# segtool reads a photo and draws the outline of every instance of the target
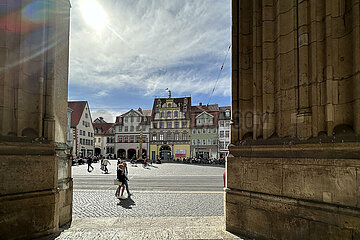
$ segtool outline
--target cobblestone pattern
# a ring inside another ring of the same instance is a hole
[[[129,177],[144,176],[156,176],[160,175],[165,176],[171,176],[175,175],[180,176],[202,176],[206,175],[217,176],[222,176],[225,169],[224,167],[218,166],[197,165],[169,163],[159,164],[155,164],[152,166],[145,168],[142,167],[142,164],[136,164],[136,165],[128,163]],[[96,175],[100,174],[104,175],[100,169],[100,162],[92,164],[94,170],[90,173],[87,172],[87,164],[72,167],[72,175],[75,177],[79,175]],[[116,160],[110,160],[111,165],[108,166],[110,174],[108,175],[116,176]]]
[[[84,190],[80,191],[74,190],[73,217],[83,218],[88,217],[98,218],[103,217],[143,217],[186,216],[224,216],[224,197],[223,193],[203,193],[165,192],[135,192],[131,199],[119,200],[114,196],[114,191],[104,190]]]
[[[79,218],[74,219],[70,229],[63,231],[56,239],[58,240],[87,239],[128,239],[126,240],[139,239],[242,239],[234,235],[225,231],[224,217],[157,217],[153,218],[149,217],[139,218]]]

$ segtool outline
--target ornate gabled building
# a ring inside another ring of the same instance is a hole
[[[74,139],[73,143],[75,144],[71,148],[71,154],[74,156],[79,156],[83,157],[92,156],[94,153],[94,130],[90,111],[89,106],[87,101],[68,101],[68,107],[72,109],[71,116],[71,124],[72,134]]]
[[[117,117],[116,116],[115,129],[115,152],[118,158],[127,159],[140,158],[141,154],[143,159],[148,158],[149,144],[149,133],[151,116],[150,115],[151,110],[143,110],[140,108],[136,110],[131,109],[131,110]]]
[[[203,106],[201,102],[198,106],[192,106],[191,109],[191,157],[195,157],[205,159],[218,158],[218,124],[219,108],[217,104],[211,105],[204,105]]]
[[[151,119],[150,136],[150,159],[154,160],[159,158],[164,160],[168,160],[178,158],[190,157],[190,129],[191,107],[191,97],[177,98],[172,98],[170,93],[168,98],[155,98],[154,101]]]
[[[93,121],[94,133],[94,139],[95,155],[98,156],[108,156],[115,157],[115,124],[113,123],[108,123],[101,117],[98,118]]]

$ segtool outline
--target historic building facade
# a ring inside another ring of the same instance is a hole
[[[218,158],[219,147],[218,142],[218,124],[219,108],[217,104],[211,105],[204,105],[203,106],[201,102],[198,106],[192,106],[191,109],[191,157],[195,157],[205,159]]]
[[[219,158],[224,158],[228,155],[229,151],[228,146],[230,142],[230,132],[231,112],[231,108],[230,106],[227,106],[223,107],[219,107],[218,129],[219,149]]]
[[[115,152],[118,158],[127,159],[140,158],[141,154],[143,159],[148,158],[149,144],[150,121],[151,119],[151,110],[143,110],[140,108],[136,110],[131,109],[131,110],[117,117],[116,116],[115,129]],[[140,154],[140,148],[143,151]]]
[[[94,129],[93,125],[90,111],[89,106],[87,101],[69,101],[68,106],[73,110],[71,113],[71,127],[74,140],[74,145],[70,147],[72,148],[71,154],[74,156],[78,156],[83,157],[92,156],[94,153]]]
[[[94,133],[94,145],[95,149],[94,150],[94,154],[97,156],[108,156],[115,157],[115,124],[113,123],[108,123],[101,117],[98,118],[93,121]]]
[[[164,160],[167,160],[179,158],[190,157],[190,127],[191,97],[177,98],[171,98],[171,92],[169,92],[169,98],[155,98],[154,101],[151,120],[150,135],[150,159],[153,160],[160,158]]]
[[[66,0],[57,0],[50,4],[38,4],[34,7],[30,6],[31,1],[10,1],[0,0],[0,167],[0,230],[2,239],[30,239],[59,231],[59,227],[71,221],[72,215],[72,191],[71,162],[67,153],[67,109],[69,42],[70,1]]]
[[[226,229],[244,236],[262,239],[360,239],[360,190],[359,186],[360,150],[360,1],[337,0],[295,1],[290,0],[272,1],[264,1],[232,0],[232,110],[231,143],[229,156],[227,160]]]

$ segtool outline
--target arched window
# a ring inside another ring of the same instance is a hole
[[[168,107],[171,107],[171,103],[168,103]]]
[[[167,117],[171,117],[171,111],[168,111],[167,113]]]
[[[174,113],[174,117],[178,117],[178,112],[176,110]]]
[[[164,112],[161,112],[161,117],[164,117]]]

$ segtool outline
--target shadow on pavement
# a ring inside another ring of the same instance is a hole
[[[123,200],[119,200],[121,201],[116,205],[118,205],[124,208],[128,209],[132,209],[132,206],[135,206],[136,204],[131,197],[129,197]]]

